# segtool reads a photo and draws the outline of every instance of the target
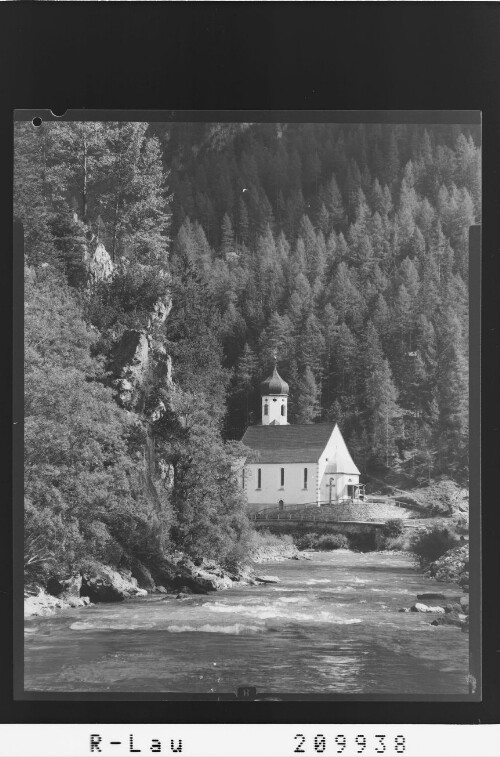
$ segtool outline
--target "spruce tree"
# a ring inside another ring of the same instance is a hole
[[[314,422],[318,414],[319,409],[318,404],[318,388],[314,376],[310,367],[306,366],[300,377],[296,397],[296,401],[294,409],[294,419],[297,424],[310,424]]]

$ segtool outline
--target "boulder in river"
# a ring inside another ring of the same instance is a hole
[[[37,586],[29,593],[25,594],[24,605],[24,617],[42,617],[52,615],[58,609],[62,609],[64,605],[63,600],[56,597],[51,594],[47,593],[43,587]]]
[[[417,594],[417,600],[442,600],[447,599],[445,595],[441,593],[435,593],[431,592],[429,593]]]
[[[82,575],[82,591],[84,595],[89,597],[90,601],[95,602],[113,602],[120,601],[135,596],[147,596],[147,591],[138,587],[136,579],[132,577],[130,571],[122,572],[118,572],[107,566],[101,565],[93,568]]]
[[[48,593],[54,596],[64,599],[79,598],[81,593],[82,579],[81,575],[74,575],[62,578],[53,576],[47,582],[46,588]]]
[[[462,609],[460,605],[456,603],[451,603],[444,606],[445,612],[446,613],[457,613],[462,611]]]
[[[155,582],[148,568],[138,559],[133,559],[131,562],[131,572],[133,577],[137,580],[137,584],[139,587],[148,591],[153,591],[155,588]]]
[[[444,614],[445,612],[444,608],[440,606],[429,606],[422,603],[417,603],[410,608],[410,611],[414,612],[429,613],[437,613]]]
[[[263,576],[255,576],[255,580],[260,583],[269,583],[273,584],[280,583],[280,579],[278,577],[274,576],[265,575]]]
[[[432,621],[431,625],[435,626],[446,625],[461,627],[468,623],[467,616],[457,613],[448,613]]]

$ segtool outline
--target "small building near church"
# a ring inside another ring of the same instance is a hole
[[[303,505],[310,504],[318,505],[339,502],[346,499],[358,499],[364,487],[359,484],[360,472],[353,461],[337,424],[333,422],[297,425],[287,423],[289,386],[279,375],[275,364],[273,374],[261,384],[262,406],[262,424],[247,428],[241,442],[254,451],[253,459],[245,464],[242,471],[242,482],[250,510],[271,506]]]

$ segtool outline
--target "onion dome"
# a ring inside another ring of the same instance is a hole
[[[279,375],[275,365],[272,375],[267,378],[266,380],[261,383],[261,395],[289,395],[289,386]]]

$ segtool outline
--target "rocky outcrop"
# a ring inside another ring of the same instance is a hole
[[[113,350],[111,358],[112,373],[115,377],[113,383],[119,403],[127,409],[131,409],[136,405],[145,381],[149,366],[149,347],[148,338],[145,332],[133,329],[125,331]]]
[[[59,610],[78,607],[90,606],[91,602],[88,596],[65,595],[55,596],[47,591],[43,586],[35,586],[25,590],[24,603],[24,618],[37,617],[44,617],[52,615]]]
[[[149,569],[138,559],[134,558],[131,562],[131,574],[134,579],[136,579],[138,587],[150,592],[154,591],[157,587]]]
[[[172,298],[169,290],[167,293],[157,299],[154,305],[148,321],[148,329],[152,330],[156,327],[162,325],[165,321],[170,313],[172,308]],[[160,275],[169,282],[171,277],[166,272],[162,271]]]
[[[115,266],[103,243],[98,243],[94,251],[90,253],[87,249],[84,256],[84,262],[87,272],[89,286],[94,286],[99,283],[104,282],[109,282],[112,278],[115,270]]]
[[[431,564],[428,571],[430,575],[438,581],[456,583],[468,590],[469,580],[469,549],[468,542],[448,551],[437,560]]]
[[[49,594],[63,599],[80,598],[82,583],[82,578],[80,574],[76,574],[65,578],[55,577],[49,578],[46,588]]]
[[[157,587],[166,587],[166,591],[184,594],[204,594],[214,591],[227,589],[237,585],[252,585],[256,583],[253,569],[248,565],[229,570],[223,569],[218,563],[208,560],[201,560],[196,563],[181,553],[177,553],[166,558],[160,557],[154,558],[148,563],[153,578]]]
[[[85,595],[89,597],[92,602],[111,602],[122,601],[129,598],[137,596],[146,596],[148,592],[144,589],[139,588],[136,578],[133,577],[131,571],[117,571],[107,566],[96,566],[96,567],[82,575],[82,590]]]

